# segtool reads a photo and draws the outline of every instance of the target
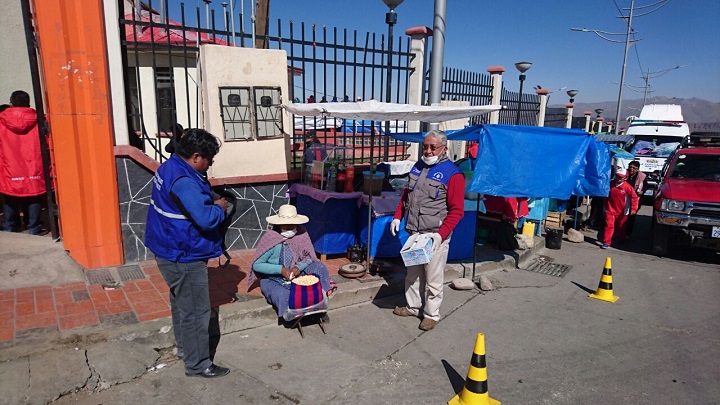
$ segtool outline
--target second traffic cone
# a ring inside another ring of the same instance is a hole
[[[482,333],[478,333],[466,380],[464,387],[460,393],[448,401],[448,405],[500,405],[500,402],[489,397],[488,391],[484,336]]]
[[[611,268],[611,258],[607,257],[601,278],[596,292],[589,295],[589,297],[613,303],[617,301],[619,297],[613,295],[612,269]]]

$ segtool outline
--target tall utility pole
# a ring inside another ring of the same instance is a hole
[[[269,17],[270,0],[257,0],[257,5],[255,19],[256,19],[255,30],[255,48],[260,49],[266,49],[268,46],[267,35],[268,33]]]
[[[442,79],[446,21],[446,0],[435,0],[434,7],[433,39],[430,72],[429,101],[430,105],[439,105],[441,100],[442,92]],[[427,129],[432,130],[439,129],[439,123],[430,123]]]
[[[620,115],[621,111],[622,99],[625,77],[628,51],[630,44],[630,36],[632,28],[632,22],[634,7],[634,0],[631,0],[631,4],[629,12],[629,16],[627,19],[627,28],[623,61],[618,99],[615,120],[614,134],[617,135],[619,134],[619,129],[621,120]]]

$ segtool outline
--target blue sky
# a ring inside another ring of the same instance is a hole
[[[566,98],[565,90],[573,88],[579,91],[575,102],[617,101],[620,80],[625,43],[610,43],[592,33],[572,32],[572,27],[624,33],[627,28],[618,11],[630,6],[630,0],[513,0],[499,1],[465,0],[447,0],[447,25],[444,66],[485,73],[488,66],[500,65],[506,68],[504,79],[509,90],[518,91],[518,74],[513,63],[525,60],[534,64],[527,74],[524,93],[537,84],[552,91],[568,88],[550,98],[552,104]],[[625,87],[623,99],[642,99],[645,82],[640,77],[650,70],[650,96],[689,98],[695,97],[720,103],[720,0],[672,0],[659,10],[644,16],[639,8],[655,3],[659,0],[635,0],[636,10],[632,25],[640,41],[629,48],[625,83],[638,87],[640,92]],[[381,0],[270,0],[271,34],[280,18],[285,28],[289,20],[354,30],[386,34],[385,14],[388,9]],[[407,0],[397,8],[398,22],[395,28],[396,38],[409,27],[424,26],[433,27],[434,0]],[[653,73],[680,65],[688,65],[655,78]],[[214,0],[212,6],[220,16],[222,0]],[[249,16],[251,0],[244,0],[246,12]],[[235,2],[236,13],[240,12],[240,0],[224,0]],[[186,4],[194,10],[196,1],[188,0]],[[624,41],[625,35],[612,37]]]

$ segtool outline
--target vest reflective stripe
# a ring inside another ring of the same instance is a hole
[[[150,202],[156,212],[165,217],[173,219],[187,219],[184,215],[180,214],[175,214],[164,211],[156,205],[153,199],[151,199]]]

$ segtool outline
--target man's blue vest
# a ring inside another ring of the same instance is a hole
[[[194,169],[177,155],[173,154],[170,159],[160,165],[153,179],[153,186],[147,220],[145,239],[145,244],[156,256],[169,261],[185,263],[219,257],[222,253],[222,239],[218,229],[206,232],[201,231],[182,213],[175,202],[171,199],[170,192],[173,184],[181,177],[187,177],[197,182],[203,193],[211,198],[213,194],[207,179]]]
[[[412,168],[409,174],[409,191],[407,205],[405,212],[406,229],[411,232],[437,232],[447,216],[447,188],[450,178],[457,173],[461,173],[456,165],[445,157],[443,160],[432,166],[427,166],[423,161],[418,161]]]

